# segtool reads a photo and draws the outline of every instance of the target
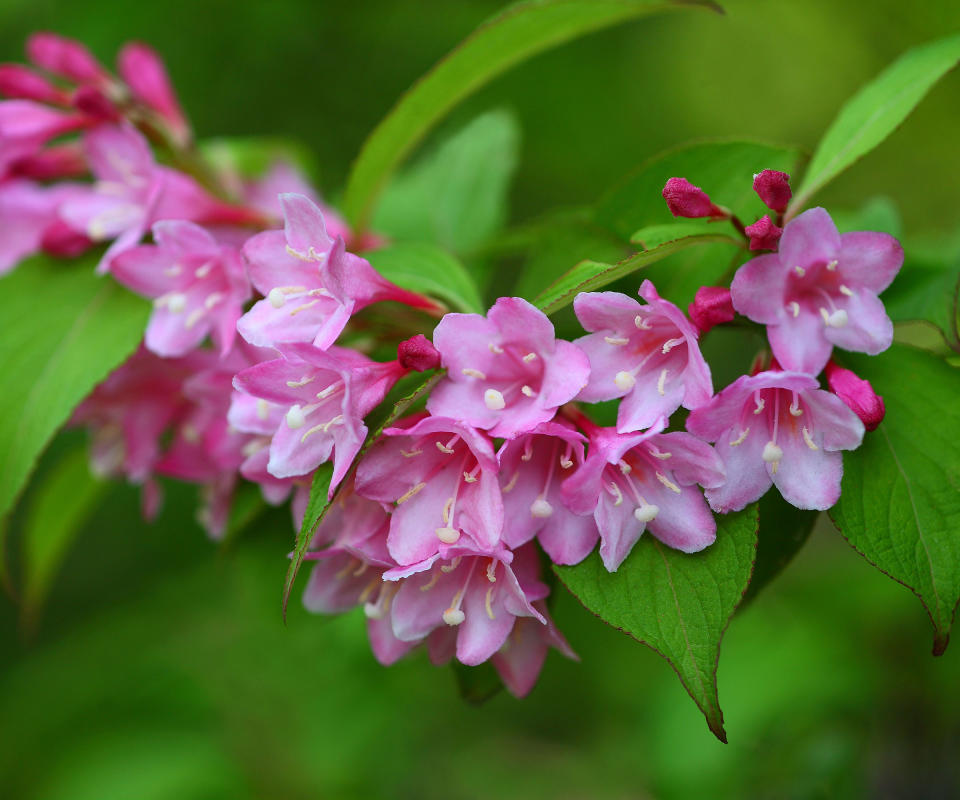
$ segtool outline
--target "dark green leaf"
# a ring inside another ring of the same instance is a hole
[[[374,203],[392,172],[442,117],[459,102],[509,68],[538,53],[590,32],[654,12],[694,7],[720,9],[715,4],[698,0],[681,3],[664,0],[529,0],[510,5],[486,22],[419,80],[402,98],[366,141],[349,177],[345,198],[345,208],[348,218],[360,232],[367,228]]]
[[[0,399],[0,517],[9,510],[43,449],[76,406],[96,384],[133,352],[144,333],[150,306],[107,278],[94,276],[94,259],[66,264],[38,257],[21,264],[12,274],[0,280],[0,317],[3,321],[3,337],[0,346],[0,372],[7,377]]]
[[[756,551],[758,519],[756,505],[743,511],[718,518],[718,531],[715,543],[700,553],[686,554],[667,547],[649,535],[642,537],[616,573],[607,573],[596,552],[578,566],[554,568],[568,589],[592,612],[609,624],[652,648],[669,662],[704,715],[711,730],[721,741],[726,741],[716,682],[716,672],[722,636],[748,585]]]
[[[860,89],[842,109],[821,140],[799,188],[794,195],[787,212],[788,218],[799,212],[815,193],[841,172],[878,145],[900,125],[937,81],[955,66],[960,58],[960,34],[910,49],[875,79]]]
[[[296,541],[284,582],[282,602],[282,612],[285,619],[289,597],[308,548],[313,538],[314,533],[330,505],[328,494],[333,471],[333,463],[327,463],[320,466],[314,474],[305,514]]]
[[[461,697],[468,702],[474,705],[481,705],[496,695],[504,688],[503,683],[495,668],[489,661],[476,666],[466,666],[455,660],[452,664],[453,670]]]
[[[960,371],[927,352],[898,344],[877,357],[843,354],[842,362],[871,383],[876,391],[884,397],[887,413],[879,429],[867,435],[861,449],[845,455],[841,499],[829,514],[852,546],[873,565],[917,594],[930,616],[934,629],[934,654],[941,654],[946,648],[960,592],[960,386]]]
[[[918,320],[930,323],[939,330],[947,344],[955,350],[960,351],[958,296],[960,292],[960,259],[947,253],[940,254],[934,259],[907,251],[904,265],[893,283],[884,293],[882,297],[890,318],[895,322]]]
[[[435,245],[423,242],[407,242],[394,244],[365,254],[369,261],[383,276],[404,288],[438,298],[446,302],[456,311],[483,312],[484,308],[477,288],[469,273],[457,259]]]
[[[479,247],[498,231],[506,221],[509,186],[517,163],[520,138],[519,124],[511,113],[500,110],[486,113],[476,118],[411,168],[397,176],[387,187],[373,217],[373,229],[394,239],[434,243],[456,254],[469,253]]]

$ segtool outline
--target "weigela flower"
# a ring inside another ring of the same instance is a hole
[[[574,310],[581,324],[590,334],[574,341],[590,357],[590,381],[577,399],[589,403],[622,397],[616,426],[620,432],[630,432],[650,427],[661,417],[668,417],[681,405],[692,410],[708,401],[713,394],[710,371],[699,350],[697,330],[674,304],[660,298],[651,282],[645,279],[638,293],[646,302],[644,306],[626,295],[617,292],[581,293],[574,299]]]
[[[22,259],[39,251],[46,243],[50,231],[58,228],[57,208],[64,200],[72,196],[77,188],[66,184],[46,188],[27,180],[14,179],[0,183],[0,275],[12,270]]]
[[[734,309],[756,322],[765,324],[773,354],[784,368],[817,375],[827,363],[833,346],[874,355],[886,350],[892,342],[893,326],[878,296],[892,281],[903,263],[903,250],[895,238],[885,233],[863,232],[839,234],[828,213],[821,207],[804,212],[786,225],[777,252],[756,257],[741,267],[733,279],[731,290]]]
[[[869,381],[860,378],[852,371],[841,367],[831,360],[826,366],[825,375],[830,391],[837,395],[862,421],[867,431],[874,431],[882,421],[885,415],[885,405],[882,397],[875,392]]]
[[[209,232],[197,225],[184,221],[169,220],[155,223],[152,229],[155,244],[137,246],[118,255],[113,261],[112,272],[119,282],[154,301],[154,310],[147,328],[145,342],[148,348],[162,356],[180,356],[199,345],[209,333],[223,355],[232,347],[236,332],[236,324],[243,312],[243,304],[252,294],[240,252],[233,248],[221,246]]]
[[[333,457],[334,469],[330,489],[331,495],[344,476],[366,437],[367,430],[362,418],[377,405],[404,371],[397,362],[381,363],[371,361],[359,353],[341,348],[332,348],[327,351],[305,344],[289,344],[281,350],[284,357],[260,363],[238,373],[233,381],[236,389],[284,407],[284,421],[274,433],[270,447],[269,472],[279,478],[306,475]]]
[[[686,178],[672,177],[666,183],[661,194],[674,217],[699,218],[708,217],[719,218],[729,216],[728,212],[715,205],[704,191],[690,183]]]
[[[506,442],[499,453],[501,490],[504,508],[503,542],[510,548],[517,548],[537,536],[543,548],[555,564],[574,564],[586,557],[596,544],[599,535],[593,517],[572,513],[562,499],[561,485],[583,462],[585,437],[568,423],[556,421],[538,425],[533,431]]]
[[[188,142],[190,137],[189,127],[171,84],[164,65],[158,54],[152,48],[140,42],[132,42],[125,45],[118,55],[117,64],[118,72],[136,99],[159,114],[180,142]]]
[[[26,47],[28,58],[36,65],[58,76],[82,83],[104,83],[109,81],[109,75],[87,48],[78,41],[47,32],[33,33],[28,39]]]
[[[443,318],[434,331],[433,340],[441,355],[441,363],[448,371],[447,376],[431,393],[426,406],[432,414],[459,419],[469,425],[488,430],[491,436],[509,438],[550,420],[559,406],[572,399],[587,383],[590,367],[586,355],[572,343],[556,339],[554,327],[545,314],[522,298],[499,298],[486,315],[451,313]]]
[[[498,465],[491,440],[483,433],[455,420],[441,417],[425,417],[406,427],[387,428],[383,439],[373,446],[357,467],[356,478],[357,491],[368,498],[386,503],[396,503],[391,516],[388,546],[392,558],[400,565],[414,564],[439,554],[443,555],[455,546],[468,547],[480,552],[490,552],[499,545],[503,524],[503,506],[498,480]]]
[[[778,212],[784,212],[792,196],[792,191],[789,185],[790,176],[784,172],[766,169],[755,175],[753,182],[753,188],[765,205],[772,210]]]
[[[384,572],[384,579],[401,581],[392,601],[391,616],[394,636],[403,641],[418,642],[442,626],[456,628],[456,657],[462,663],[473,666],[486,661],[504,645],[518,618],[529,617],[544,625],[546,620],[532,604],[548,596],[549,588],[539,580],[539,565],[536,551],[529,546],[512,553],[507,550],[480,554],[465,548],[452,548],[446,559],[436,555],[413,566],[393,568]]]
[[[552,647],[568,658],[575,660],[580,660],[557,628],[547,611],[545,602],[538,601],[532,604],[545,620],[547,624],[541,624],[536,618],[518,617],[510,634],[499,650],[491,657],[491,661],[510,693],[519,698],[525,697],[532,689],[542,669],[548,650]]]
[[[329,236],[321,209],[304,195],[284,194],[280,198],[284,213],[284,230],[260,233],[249,240],[244,247],[252,283],[264,297],[238,322],[238,330],[247,341],[262,347],[289,342],[311,342],[319,348],[326,348],[335,341],[354,312],[375,302],[392,300],[423,308],[435,308],[434,304],[419,295],[403,290],[380,276],[366,260],[345,251],[343,239]]]
[[[706,496],[714,510],[724,513],[741,509],[763,495],[774,484],[786,501],[801,509],[828,509],[839,499],[843,464],[840,450],[852,450],[860,445],[864,432],[863,423],[837,396],[819,389],[816,379],[809,375],[786,371],[766,371],[750,376],[743,376],[720,392],[710,403],[692,413],[687,421],[687,428],[696,435],[717,443],[716,450],[725,465],[728,481],[721,486],[707,488]]]
[[[710,545],[716,538],[716,522],[696,484],[709,488],[720,487],[725,481],[724,465],[711,446],[691,435],[679,432],[661,433],[665,423],[663,419],[645,433],[619,434],[612,428],[589,427],[590,444],[585,462],[563,485],[563,495],[569,508],[580,514],[594,514],[601,541],[600,556],[608,571],[615,572],[645,530],[668,546],[686,552],[696,552]]]
[[[749,244],[750,251],[759,250],[775,250],[783,231],[783,229],[774,224],[768,215],[764,215],[760,220],[745,228],[745,232],[750,239]]]
[[[15,64],[0,64],[0,93],[9,98],[30,100],[38,102],[64,106],[69,104],[69,94],[55,86],[45,78],[26,66]]]
[[[735,316],[729,289],[724,287],[700,286],[697,291],[694,300],[688,307],[688,314],[701,335],[707,332],[717,325],[732,321]]]
[[[55,137],[79,129],[87,123],[84,115],[52,109],[44,105],[28,100],[11,100],[0,102],[0,177],[5,176],[12,167],[19,161],[36,155],[44,144]]]

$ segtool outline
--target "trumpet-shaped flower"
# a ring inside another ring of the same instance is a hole
[[[687,421],[687,428],[696,435],[717,443],[716,450],[725,465],[728,479],[724,485],[708,488],[706,496],[714,510],[724,513],[741,509],[763,495],[774,484],[786,501],[801,509],[828,509],[839,499],[843,465],[840,450],[852,450],[860,445],[864,432],[864,424],[837,396],[819,389],[816,379],[809,375],[786,371],[767,371],[740,378],[720,392],[710,403],[692,413]]]
[[[759,256],[746,263],[737,272],[730,288],[735,310],[756,322],[765,324],[773,354],[783,368],[816,375],[826,364],[834,347],[877,355],[891,345],[893,334],[892,324],[878,296],[892,281],[903,263],[903,250],[895,238],[885,233],[869,232],[839,233],[828,213],[821,207],[804,212],[786,225],[780,240],[778,252]]]
[[[556,339],[553,325],[543,313],[522,298],[499,298],[486,317],[476,314],[447,314],[434,331],[434,342],[448,375],[432,392],[426,407],[433,414],[459,419],[469,425],[488,430],[491,436],[510,438],[550,420],[559,406],[575,397],[587,383],[589,372],[588,358],[572,343]]]
[[[590,381],[577,399],[592,403],[622,397],[617,420],[617,430],[626,433],[650,427],[661,417],[668,417],[681,405],[691,410],[707,402],[713,394],[710,371],[699,350],[697,330],[675,305],[660,298],[651,282],[645,279],[638,294],[647,302],[643,305],[623,294],[614,292],[580,293],[573,303],[578,319],[590,334],[575,341],[590,357]]]

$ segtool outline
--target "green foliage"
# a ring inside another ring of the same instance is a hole
[[[676,671],[686,689],[703,713],[712,732],[722,741],[727,741],[715,682],[720,643],[727,625],[743,596],[749,582],[757,546],[757,510],[755,506],[734,514],[719,517],[716,542],[700,553],[686,554],[667,547],[648,534],[637,543],[628,558],[614,574],[607,573],[597,553],[574,567],[553,567],[567,587],[587,608],[606,622],[649,646],[666,659]]]
[[[435,243],[455,254],[468,254],[486,242],[501,229],[506,220],[509,186],[519,158],[520,130],[514,114],[499,109],[479,116],[444,141],[432,152],[390,182],[377,206],[372,225],[373,229],[394,239]]]
[[[231,175],[247,179],[261,178],[276,163],[288,163],[299,169],[311,181],[319,180],[319,168],[314,153],[301,142],[277,136],[245,136],[241,137],[224,137],[206,140],[197,144],[200,152],[227,181]]]
[[[137,347],[145,329],[149,306],[112,281],[95,276],[92,258],[67,266],[39,256],[20,265],[12,274],[0,280],[0,317],[3,321],[3,335],[0,339],[0,373],[6,376],[5,389],[0,395],[0,517],[10,509],[41,452],[78,403]]]
[[[960,594],[960,460],[960,372],[933,355],[902,345],[898,345],[876,358],[844,354],[843,362],[869,381],[886,402],[886,419],[876,431],[867,435],[860,449],[845,455],[841,499],[829,514],[852,546],[872,564],[916,593],[930,615],[935,632],[933,653],[941,654],[948,644],[951,625]]]
[[[717,221],[692,219],[657,225],[647,226],[633,233],[630,239],[632,243],[637,244],[647,250],[694,235],[725,235],[730,243],[741,248],[745,241],[737,233],[730,221]]]
[[[960,254],[949,248],[933,254],[925,254],[907,250],[903,268],[882,298],[890,318],[896,322],[916,320],[926,322],[937,328],[948,345],[955,350],[960,351],[960,305]]]
[[[695,7],[718,9],[713,3],[696,0],[682,4],[661,0],[529,0],[511,5],[482,25],[414,85],[368,138],[351,172],[345,195],[345,210],[350,221],[361,231],[365,230],[378,195],[392,172],[426,134],[453,106],[507,69],[544,50],[596,30],[657,11]]]
[[[758,503],[759,519],[757,553],[750,584],[744,598],[744,602],[750,601],[788,565],[808,540],[820,516],[819,512],[799,509],[787,503],[776,489],[770,489]]]
[[[387,279],[407,289],[441,299],[455,311],[474,312],[482,313],[485,309],[475,282],[464,266],[453,256],[436,245],[425,242],[404,242],[391,245],[365,254],[370,263]]]
[[[802,183],[794,195],[787,212],[788,218],[798,213],[821,188],[861,157],[881,143],[901,124],[937,81],[957,65],[960,55],[960,35],[953,35],[909,50],[871,82],[862,88],[842,109],[823,137],[813,156]]]
[[[312,541],[314,533],[330,506],[330,498],[328,497],[333,470],[332,461],[320,466],[313,476],[307,505],[284,581],[282,600],[282,612],[285,620],[290,595],[306,553]]]

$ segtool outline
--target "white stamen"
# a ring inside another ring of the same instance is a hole
[[[530,505],[530,512],[532,517],[541,519],[550,517],[553,513],[553,507],[548,501],[543,498],[538,498]]]
[[[205,314],[205,308],[196,308],[189,314],[184,322],[184,327],[189,329],[195,326]]]
[[[292,381],[286,381],[286,385],[290,388],[299,388],[306,385],[310,383],[316,379],[316,374],[311,376],[306,376],[302,377],[298,380]]]
[[[484,393],[484,402],[488,409],[497,411],[504,409],[506,404],[503,394],[496,389],[488,388]]]
[[[491,558],[486,568],[486,577],[489,582],[494,583],[496,582],[496,576],[495,574],[498,563],[497,559]]]
[[[457,608],[449,608],[443,612],[442,617],[443,622],[450,626],[456,626],[461,624],[465,619],[465,615],[463,611]]]
[[[608,344],[616,346],[621,346],[629,344],[629,339],[621,337],[617,337],[605,336],[604,339]]]
[[[161,306],[165,304],[171,313],[182,313],[185,309],[187,300],[186,295],[178,292],[174,292],[158,298],[156,304]]]
[[[783,451],[777,444],[772,441],[768,441],[765,445],[762,454],[762,459],[768,463],[776,463],[783,459]]]
[[[806,444],[810,449],[815,451],[819,449],[812,439],[811,435],[807,427],[805,425],[802,429],[802,435],[804,440]]]
[[[269,415],[269,402],[262,398],[257,400],[256,407],[256,411],[257,417],[261,420],[266,420]]]
[[[528,352],[522,359],[525,363],[529,363],[533,361],[538,357],[536,353],[532,352]]]
[[[219,292],[214,292],[207,296],[204,302],[205,308],[209,310],[213,308],[223,300],[223,294]]]
[[[838,260],[830,260],[826,265],[826,269],[829,271],[836,271],[838,264]]]
[[[422,449],[414,449],[410,451],[406,451],[401,449],[401,455],[406,458],[414,457],[423,453]]]
[[[460,531],[454,528],[447,526],[447,527],[438,527],[435,532],[440,541],[446,544],[454,544],[460,539]]]
[[[645,524],[654,520],[659,512],[659,507],[654,504],[645,503],[635,509],[634,514],[635,518],[640,522]]]
[[[289,312],[291,317],[305,310],[307,310],[318,304],[321,301],[317,300],[313,300],[306,303],[296,307]]]
[[[368,619],[377,620],[381,619],[384,615],[384,610],[377,604],[368,602],[364,604],[364,611],[365,615]]]
[[[455,502],[455,498],[451,496],[446,501],[442,510],[442,517],[445,525],[449,525],[450,521],[450,513],[452,509]]]
[[[839,291],[846,296],[850,297],[854,296],[854,292],[844,285],[840,285]]]
[[[797,417],[801,416],[803,413],[803,409],[794,401],[789,407],[789,411],[792,416]]]
[[[684,343],[684,338],[673,338],[664,342],[660,351],[664,354],[668,354],[674,347]]]
[[[666,487],[677,494],[681,493],[680,487],[667,478],[664,474],[660,472],[656,472],[655,474],[658,480]]]
[[[286,415],[286,422],[289,428],[294,429],[302,427],[306,422],[306,418],[300,405],[295,403],[288,411]]]
[[[199,267],[195,271],[195,277],[198,279],[202,279],[208,276],[212,270],[214,265],[212,261],[206,263]]]
[[[668,372],[668,369],[663,369],[660,374],[657,385],[657,390],[660,395],[663,396],[665,395],[665,383]]]
[[[521,388],[521,392],[526,396],[531,398],[536,396],[537,392],[532,389],[529,385],[523,385]]]
[[[665,451],[660,451],[656,446],[652,445],[648,445],[648,452],[656,458],[660,460],[664,460],[668,459],[672,457],[672,453]]]
[[[464,482],[469,483],[473,483],[477,481],[477,477],[467,472],[463,472]]]
[[[623,500],[623,496],[621,491],[616,483],[610,483],[608,486],[609,491],[615,496],[614,507],[618,506],[622,504]]]
[[[634,320],[635,326],[639,329],[648,330],[652,327],[650,323],[643,314],[636,315]]]
[[[308,296],[315,297],[332,297],[332,294],[326,288],[322,287],[318,287],[311,290],[307,292]]]
[[[421,482],[415,485],[397,500],[398,505],[402,504],[410,499],[426,487],[426,483]]]
[[[738,446],[744,442],[749,434],[750,428],[746,427],[740,434],[737,438],[729,443],[729,446],[733,447]]]
[[[798,318],[800,311],[800,304],[796,301],[791,301],[788,306],[794,318]]]
[[[502,347],[491,341],[488,345],[490,351],[495,354],[502,354],[504,351]]]
[[[798,265],[793,268],[798,277],[804,277],[806,273],[805,269]]]
[[[275,287],[270,290],[267,296],[267,298],[272,307],[279,309],[284,305],[286,299],[285,294],[280,287]]]
[[[519,471],[517,471],[510,480],[501,490],[502,493],[508,493],[514,489],[518,481],[519,475]]]
[[[486,380],[486,375],[482,371],[471,368],[464,368],[461,370],[463,375],[474,378],[480,380]]]
[[[835,309],[824,322],[830,327],[841,328],[846,326],[848,322],[848,315],[845,309]]]
[[[566,470],[573,466],[573,461],[567,457],[561,455],[560,460],[560,465],[562,469]]]
[[[491,585],[488,589],[485,596],[485,609],[489,619],[494,620],[495,616],[492,606],[492,594],[494,589]]]
[[[454,449],[445,445],[442,442],[438,441],[434,444],[436,444],[437,449],[446,454],[452,454],[454,451]]]
[[[625,392],[630,390],[636,385],[636,379],[632,374],[626,371],[619,371],[614,378],[614,382],[618,389]]]
[[[755,400],[756,406],[753,412],[755,415],[759,415],[763,411],[765,407],[765,400],[761,397],[756,397]]]

